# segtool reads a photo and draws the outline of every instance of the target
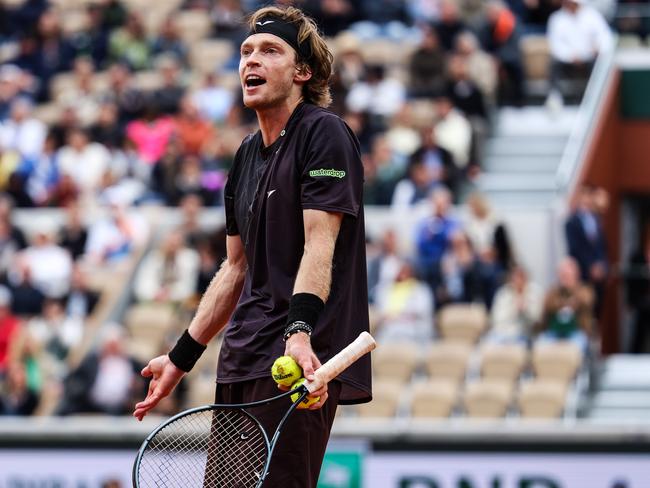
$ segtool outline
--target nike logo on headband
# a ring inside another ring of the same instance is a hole
[[[261,33],[274,35],[285,41],[297,52],[303,61],[312,59],[312,52],[310,43],[306,40],[302,42],[299,41],[300,26],[298,23],[289,21],[278,17],[270,16],[266,16],[256,21],[249,35]]]

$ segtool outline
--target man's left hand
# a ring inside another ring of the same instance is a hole
[[[318,358],[313,351],[311,345],[309,336],[301,331],[292,335],[287,339],[285,349],[285,355],[293,357],[303,371],[303,375],[309,382],[315,379],[314,374],[315,370],[319,368],[321,364]],[[309,395],[312,397],[320,397],[320,400],[309,407],[310,410],[315,410],[321,407],[327,399],[327,386],[326,384],[318,390]],[[289,388],[280,386],[281,389],[288,390]]]

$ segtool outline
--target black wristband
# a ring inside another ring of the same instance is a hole
[[[186,329],[175,345],[169,353],[168,356],[171,362],[180,369],[185,372],[190,372],[207,347],[193,339]]]
[[[297,293],[291,298],[286,326],[288,326],[296,322],[303,322],[307,324],[312,328],[316,327],[319,317],[325,306],[324,302],[317,295],[309,293]]]

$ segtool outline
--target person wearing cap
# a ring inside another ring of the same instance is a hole
[[[601,13],[591,6],[587,0],[563,0],[562,7],[550,16],[548,24],[548,40],[552,59],[551,66],[551,90],[560,93],[559,80],[567,76],[582,78],[588,78],[597,56],[613,47],[613,40],[611,30]]]
[[[141,373],[151,379],[147,398],[135,406],[134,416],[141,419],[164,397],[168,395],[199,358],[209,340],[226,327],[217,370],[216,402],[223,403],[249,402],[274,396],[279,392],[269,372],[274,359],[285,354],[295,358],[307,379],[313,378],[314,371],[368,327],[364,216],[362,204],[363,169],[358,142],[350,128],[338,117],[325,109],[330,103],[328,81],[331,75],[332,57],[314,22],[296,8],[264,7],[249,16],[250,33],[241,45],[239,71],[245,105],[256,112],[260,130],[245,138],[236,155],[225,191],[227,258],[203,296],[193,320],[169,354],[152,359]],[[277,444],[264,486],[315,488],[337,405],[371,401],[370,360],[366,355],[326,386],[311,394],[321,398],[308,409],[290,417],[282,434],[292,441]],[[274,402],[263,411],[263,425],[274,428],[286,407]]]
[[[1,122],[9,118],[11,111],[11,104],[20,94],[20,87],[19,80],[22,75],[21,69],[15,65],[11,64],[4,64],[0,66],[0,122]]]
[[[58,227],[56,223],[46,216],[32,217],[33,231],[31,237],[30,245],[19,253],[15,261],[14,267],[9,276],[9,281],[14,287],[25,281],[27,274],[31,279],[34,287],[47,297],[60,298],[68,292],[72,270],[72,260],[69,253],[56,242]]]
[[[34,107],[33,102],[27,97],[23,96],[19,96],[12,100],[10,107],[10,116],[0,127],[0,145],[5,151],[10,150],[14,151],[24,158],[34,158],[40,156],[46,137],[47,129],[44,123],[33,116],[33,111]]]

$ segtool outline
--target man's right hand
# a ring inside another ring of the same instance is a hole
[[[133,416],[141,421],[147,413],[159,403],[161,399],[169,395],[184,376],[185,372],[181,370],[172,363],[167,355],[162,355],[151,360],[141,373],[143,377],[147,378],[151,377],[148,389],[147,397],[143,401],[136,404]]]

